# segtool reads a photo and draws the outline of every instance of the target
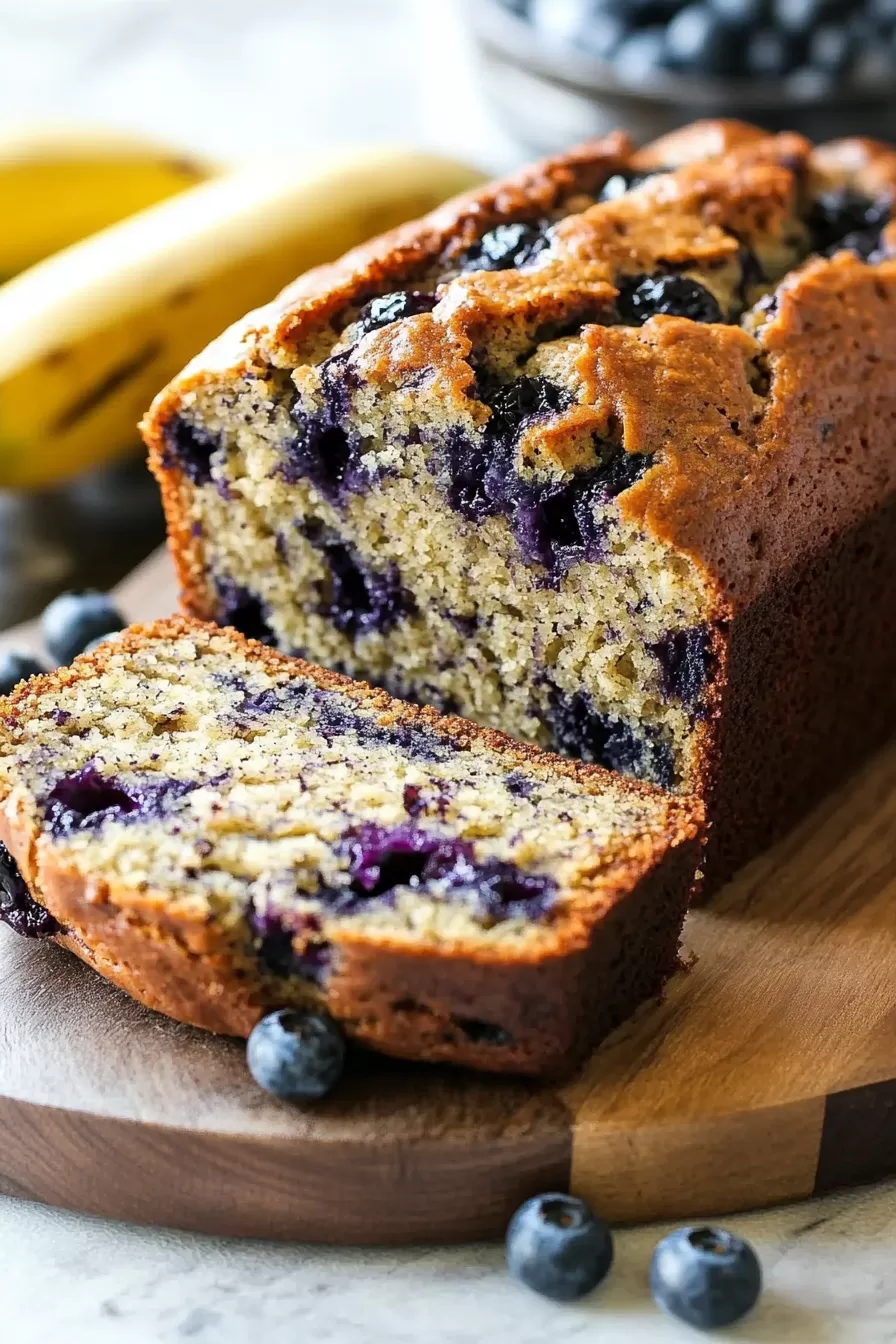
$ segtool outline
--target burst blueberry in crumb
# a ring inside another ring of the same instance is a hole
[[[11,649],[0,652],[0,695],[7,695],[21,682],[33,676],[41,674],[47,670],[45,666],[29,653],[25,651]]]
[[[550,713],[554,739],[554,749],[560,753],[668,788],[674,786],[676,774],[671,745],[662,735],[659,729],[650,725],[635,725],[595,710],[588,696],[581,692],[568,696],[555,691],[552,696]]]
[[[448,900],[454,891],[474,893],[480,913],[495,922],[514,918],[543,919],[551,908],[556,890],[555,880],[545,875],[524,873],[512,863],[495,859],[476,861],[471,843],[460,839],[436,835],[410,823],[387,829],[371,822],[350,828],[341,842],[349,861],[349,884],[337,891],[318,892],[330,908],[341,914],[352,914],[381,899],[390,902],[399,886],[434,893],[437,888]]]
[[[675,1317],[700,1330],[714,1330],[729,1326],[740,1320],[754,1307],[760,1296],[762,1284],[761,1266],[754,1250],[746,1241],[723,1229],[704,1226],[678,1229],[662,1240],[653,1255],[650,1271],[651,1290],[658,1305]]]
[[[163,464],[167,467],[178,466],[195,486],[204,486],[212,481],[211,463],[213,455],[222,448],[221,438],[200,424],[193,423],[178,415],[168,422],[163,432]]]
[[[651,647],[660,665],[662,688],[666,697],[677,699],[693,710],[698,709],[710,672],[711,646],[710,630],[706,627],[700,626],[669,633],[660,641]]]
[[[321,549],[330,571],[326,596],[321,604],[321,611],[339,630],[353,639],[372,633],[387,633],[402,617],[415,612],[414,599],[403,589],[397,563],[389,562],[384,570],[378,571],[362,563],[359,557],[343,542],[331,541],[324,544]]]
[[[271,910],[258,911],[251,909],[247,917],[249,926],[256,940],[257,955],[263,967],[272,974],[283,977],[299,977],[319,986],[326,981],[332,965],[332,945],[320,936],[320,922],[315,915],[306,913],[293,918],[287,925],[279,914]],[[295,946],[296,937],[301,935],[302,945],[298,951]]]
[[[700,322],[719,323],[725,320],[717,301],[709,291],[697,281],[678,275],[637,275],[621,279],[616,305],[620,320],[625,325],[641,325],[654,315],[673,315]]]
[[[41,618],[41,629],[44,642],[52,658],[61,665],[67,665],[95,639],[121,630],[127,622],[111,597],[99,591],[88,590],[81,592],[67,592],[54,599],[45,609]]]
[[[562,1302],[577,1300],[593,1290],[607,1275],[613,1263],[613,1239],[608,1225],[595,1214],[585,1201],[565,1193],[548,1193],[527,1200],[512,1217],[506,1236],[506,1251],[508,1267],[512,1275],[525,1285],[543,1296]]]
[[[254,1027],[247,1042],[246,1055],[249,1070],[258,1085],[278,1098],[296,1101],[319,1100],[333,1090],[344,1069],[346,1048],[343,1033],[331,1016],[319,1010],[287,1008],[267,1015]]]
[[[216,618],[219,625],[230,626],[247,637],[272,646],[276,643],[276,638],[268,623],[266,609],[260,598],[245,587],[220,576],[216,581],[218,604]]]
[[[194,782],[153,775],[133,776],[125,783],[115,777],[102,774],[94,764],[89,764],[76,773],[64,776],[55,783],[48,793],[45,804],[45,816],[51,833],[58,837],[68,835],[80,830],[95,829],[108,820],[122,821],[131,815],[145,819],[159,815],[169,806],[199,786]]]
[[[53,916],[33,898],[14,859],[4,844],[0,843],[0,920],[21,936],[37,939],[52,936],[59,931],[59,925]]]
[[[328,502],[341,507],[352,492],[363,490],[371,479],[360,462],[361,445],[357,434],[347,428],[347,418],[351,409],[352,392],[359,386],[358,376],[350,362],[350,352],[344,352],[328,358],[319,368],[321,406],[314,411],[308,412],[298,398],[293,405],[291,415],[297,427],[297,435],[284,446],[279,473],[289,484],[307,478]]]

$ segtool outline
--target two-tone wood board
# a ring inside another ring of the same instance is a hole
[[[715,1214],[783,1201],[896,1173],[896,750],[893,744],[777,847],[752,864],[712,905],[689,916],[685,942],[696,963],[672,983],[664,1004],[649,1006],[598,1050],[579,1076],[560,1089],[363,1057],[331,1099],[305,1111],[277,1103],[257,1091],[244,1069],[242,1043],[207,1036],[142,1009],[54,945],[26,942],[0,929],[0,1187],[2,1191],[108,1216],[221,1233],[342,1242],[451,1241],[499,1234],[516,1203],[536,1190],[571,1187],[619,1222]],[[173,581],[165,558],[157,555],[122,587],[129,616],[148,619],[174,607]]]

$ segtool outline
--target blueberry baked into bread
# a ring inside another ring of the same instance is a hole
[[[144,426],[187,610],[419,701],[440,706],[511,735],[705,800],[711,821],[706,884],[712,888],[782,831],[889,730],[894,720],[896,389],[896,225],[889,222],[896,181],[896,151],[857,139],[814,147],[796,134],[768,135],[741,123],[701,122],[638,151],[614,135],[458,201],[304,278],[216,342],[159,396]]]
[[[100,972],[155,1009],[213,1031],[246,1035],[266,1009],[304,1002],[323,1004],[353,1037],[391,1054],[535,1074],[562,1072],[661,985],[676,967],[679,937],[699,852],[700,806],[595,768],[555,757],[460,720],[392,701],[385,693],[283,656],[234,632],[176,619],[132,630],[64,669],[33,679],[0,704],[0,912],[21,933],[53,935]]]

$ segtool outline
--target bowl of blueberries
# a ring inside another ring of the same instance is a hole
[[[469,12],[485,68],[487,93],[520,138],[545,153],[621,126],[644,141],[699,117],[742,117],[772,129],[793,129],[819,140],[853,133],[893,138],[896,126],[896,0],[471,0]]]

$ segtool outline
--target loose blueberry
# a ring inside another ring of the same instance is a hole
[[[891,81],[896,71],[896,52],[880,41],[878,34],[872,33],[866,36],[856,34],[855,48],[849,70],[849,75],[852,82],[858,85],[870,85],[881,84]]]
[[[841,15],[847,15],[852,7],[849,0],[772,0],[774,22],[781,28],[800,37],[805,37],[823,22]]]
[[[512,1275],[529,1288],[553,1300],[565,1302],[577,1300],[593,1290],[607,1276],[613,1261],[613,1241],[610,1229],[583,1200],[561,1193],[549,1193],[529,1199],[515,1213],[509,1225],[506,1237],[506,1251],[508,1267]]]
[[[701,1330],[716,1329],[734,1324],[745,1316],[759,1299],[762,1283],[761,1267],[755,1252],[747,1242],[724,1230],[705,1226],[679,1229],[662,1240],[653,1255],[650,1272],[651,1291],[658,1305],[675,1317]]]
[[[5,845],[0,842],[0,920],[21,936],[32,938],[50,937],[59,931],[59,925],[51,914],[34,900],[22,876],[17,864]]]
[[[549,40],[575,46],[601,58],[606,58],[628,30],[630,22],[637,22],[637,16],[632,12],[636,6],[633,2],[627,15],[623,2],[611,0],[533,0],[530,13],[531,20],[541,35]]]
[[[54,599],[42,613],[41,626],[44,642],[53,659],[61,665],[68,664],[96,638],[121,630],[126,624],[123,616],[109,595],[92,590],[83,592],[67,592]]]
[[[617,75],[623,80],[637,85],[648,81],[660,70],[667,68],[669,64],[666,41],[666,30],[664,26],[657,25],[636,31],[619,45],[612,60]]]
[[[7,695],[22,681],[33,676],[41,674],[47,670],[41,663],[28,652],[19,650],[10,649],[0,652],[0,695]]]
[[[892,29],[896,22],[896,0],[866,0],[866,13],[871,23],[881,29],[886,30]]]
[[[746,73],[756,79],[768,79],[782,76],[792,69],[796,58],[796,50],[792,38],[778,29],[771,27],[760,27],[747,35],[744,61]]]
[[[604,11],[596,13],[587,29],[581,34],[579,45],[582,50],[601,60],[610,60],[617,49],[630,31],[630,25],[624,15]]]
[[[438,301],[437,294],[414,291],[399,291],[376,297],[363,307],[357,319],[359,335],[364,335],[384,327],[398,320],[432,311]]]
[[[829,23],[821,25],[813,31],[809,40],[808,51],[808,61],[815,68],[837,75],[842,74],[850,64],[853,54],[853,35],[846,25]]]
[[[698,322],[724,322],[724,317],[716,299],[702,284],[684,276],[674,275],[637,275],[620,280],[616,307],[621,321],[627,325],[641,325],[654,315],[661,314],[685,317]]]
[[[720,18],[727,24],[744,28],[752,28],[766,20],[768,16],[770,5],[770,0],[710,0],[711,7]]]
[[[548,235],[550,221],[541,221],[537,223],[516,222],[499,224],[465,252],[459,262],[461,271],[473,271],[478,270],[497,271],[521,267],[531,261],[551,245]]]
[[[666,50],[669,63],[675,68],[682,71],[718,76],[735,73],[740,65],[742,54],[742,35],[705,3],[687,5],[669,23],[666,33]]]
[[[246,1055],[249,1071],[260,1087],[283,1100],[317,1100],[329,1094],[343,1073],[346,1049],[345,1038],[337,1023],[324,1011],[299,1008],[286,1008],[269,1014],[254,1027],[247,1041]]]

